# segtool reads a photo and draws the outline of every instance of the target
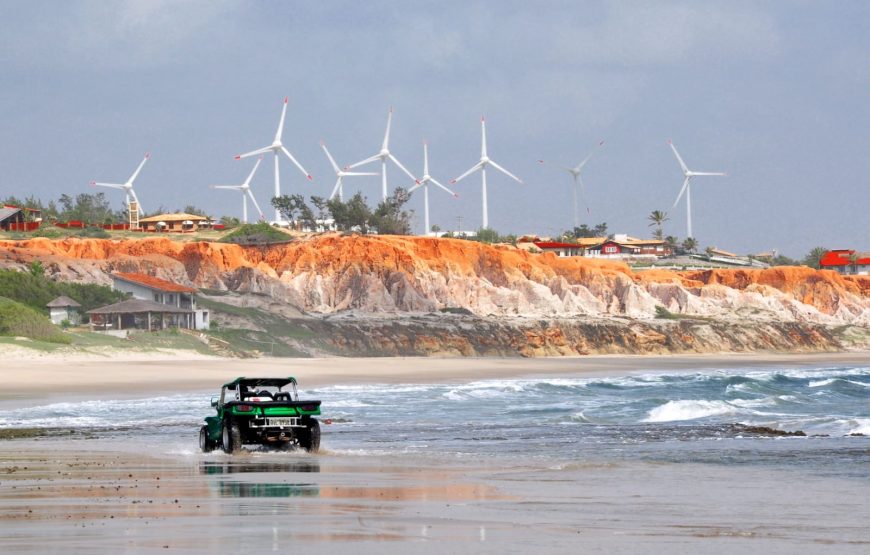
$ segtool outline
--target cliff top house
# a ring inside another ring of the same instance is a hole
[[[168,213],[139,219],[140,228],[144,231],[159,232],[176,232],[180,233],[196,231],[202,227],[207,227],[211,221],[209,218],[193,214],[183,213]]]
[[[820,260],[820,269],[834,270],[843,275],[870,275],[870,252],[859,252],[849,249],[839,249],[827,252]]]

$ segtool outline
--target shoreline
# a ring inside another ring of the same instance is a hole
[[[4,385],[0,393],[0,405],[26,405],[28,401],[116,396],[130,398],[154,394],[217,390],[222,384],[239,376],[296,376],[301,390],[332,385],[362,383],[465,383],[479,380],[590,377],[603,377],[660,372],[679,372],[733,368],[759,368],[832,365],[870,365],[870,351],[831,353],[769,354],[761,353],[678,355],[594,355],[579,357],[542,358],[427,358],[423,357],[290,359],[284,358],[230,359],[180,354],[137,357],[107,358],[100,356],[64,359],[42,358],[9,360],[1,373]]]

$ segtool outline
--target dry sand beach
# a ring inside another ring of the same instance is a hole
[[[0,551],[11,553],[223,552],[345,549],[365,553],[435,552],[451,549],[461,552],[573,552],[865,553],[870,544],[867,477],[846,475],[809,475],[793,465],[730,464],[595,456],[594,449],[581,458],[563,456],[539,457],[531,447],[528,453],[451,455],[433,452],[367,450],[364,443],[351,449],[338,424],[324,428],[323,450],[319,454],[256,452],[233,455],[197,452],[195,424],[177,434],[140,434],[134,428],[122,432],[58,434],[0,441]],[[236,375],[296,375],[304,388],[365,384],[462,383],[519,379],[619,376],[660,371],[685,372],[719,368],[816,367],[827,365],[870,366],[868,352],[828,355],[737,355],[674,357],[589,357],[570,359],[381,359],[237,360],[167,357],[56,360],[42,357],[9,361],[2,371],[4,384],[1,405],[7,415],[26,407],[66,401],[152,397],[187,392],[207,397]],[[853,438],[848,449],[868,450],[866,438]]]

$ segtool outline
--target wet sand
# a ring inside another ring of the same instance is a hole
[[[354,553],[460,552],[635,553],[675,552],[736,553],[866,553],[870,543],[867,527],[867,490],[848,480],[799,477],[786,471],[752,468],[726,468],[718,465],[578,462],[551,467],[504,466],[495,461],[452,461],[412,458],[402,459],[332,454],[298,454],[186,455],[173,458],[151,458],[101,445],[89,450],[85,441],[65,441],[58,445],[6,441],[0,454],[0,551],[7,553],[139,553],[175,551],[197,553],[284,552],[298,548],[349,550]]]

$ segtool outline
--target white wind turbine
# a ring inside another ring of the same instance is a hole
[[[235,156],[236,160],[252,156],[264,154],[270,152],[274,152],[274,173],[275,177],[274,188],[274,197],[280,197],[280,181],[279,158],[282,152],[307,178],[310,181],[312,177],[283,145],[281,140],[288,102],[288,97],[284,97],[283,106],[280,121],[273,141],[271,145],[246,153]],[[275,213],[275,221],[280,223],[281,219],[280,212],[276,208]]]
[[[687,218],[687,237],[693,237],[692,228],[691,212],[690,183],[692,178],[698,176],[727,176],[727,172],[696,172],[689,170],[670,139],[668,143],[673,151],[680,165],[685,177],[682,187],[672,207],[674,209],[684,193],[686,194]]]
[[[372,172],[351,172],[340,169],[328,150],[325,144],[322,140],[320,144],[331,164],[337,176],[337,181],[328,199],[331,200],[337,195],[340,201],[343,201],[343,178],[349,176],[375,176],[379,174]]]
[[[258,212],[261,220],[264,219],[264,215],[260,207],[252,193],[250,188],[250,184],[254,175],[263,159],[261,154],[250,173],[244,182],[240,185],[212,185],[211,188],[216,189],[223,189],[240,191],[242,193],[243,205],[243,223],[248,223],[248,218],[247,199],[250,198]]]
[[[150,153],[145,153],[144,158],[134,172],[126,182],[122,184],[106,183],[91,181],[89,185],[93,186],[104,187],[124,190],[125,194],[125,202],[129,213],[130,207],[130,201],[131,197],[135,201],[138,208],[138,212],[141,213],[142,211],[141,205],[133,187],[134,182],[145,164],[150,158]]]
[[[428,145],[425,140],[423,143],[424,151],[424,168],[422,178],[412,187],[408,191],[409,194],[420,188],[423,188],[424,198],[424,217],[425,235],[430,231],[428,185],[430,182],[448,193],[456,197],[460,196],[436,180],[429,175],[428,150]]]
[[[595,148],[591,151],[587,157],[576,166],[572,167],[562,166],[557,166],[561,169],[571,174],[573,181],[572,195],[573,197],[573,209],[574,227],[579,227],[578,198],[583,204],[589,214],[589,207],[585,200],[585,190],[581,174],[582,170],[586,164],[600,147],[604,145],[605,141],[601,140]],[[542,159],[540,162],[543,163]]]
[[[385,201],[388,195],[387,176],[387,160],[390,160],[407,175],[416,182],[417,178],[408,171],[389,150],[389,143],[391,123],[393,111],[392,106],[389,111],[386,131],[380,152],[359,162],[350,165],[347,169],[351,169],[373,162],[380,160],[381,164],[382,188],[382,199]]]
[[[486,141],[485,118],[481,117],[482,144],[481,149],[481,157],[478,163],[457,178],[451,180],[450,184],[455,184],[466,177],[479,170],[481,171],[482,181],[482,211],[483,217],[482,226],[484,229],[488,228],[487,188],[486,173],[486,167],[490,165],[519,183],[523,184],[522,180],[490,159],[487,154]]]

